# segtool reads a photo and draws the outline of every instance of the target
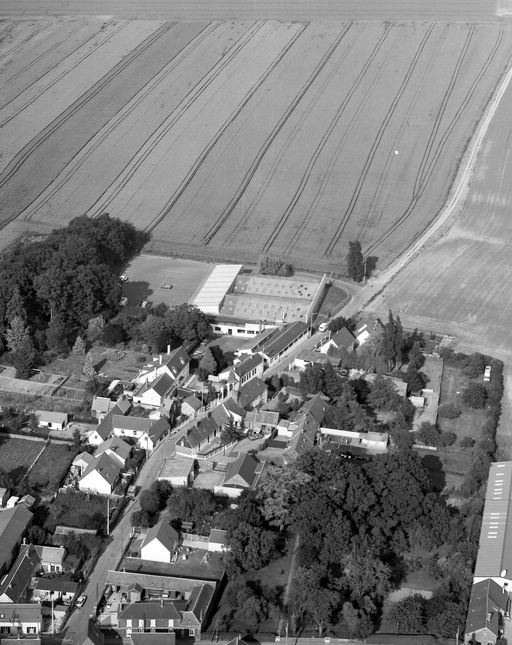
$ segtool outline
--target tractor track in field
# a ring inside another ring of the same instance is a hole
[[[286,42],[279,53],[269,66],[264,70],[259,78],[222,126],[215,134],[196,161],[171,198],[150,225],[145,230],[150,232],[156,228],[170,212],[199,170],[210,152],[220,139],[226,130],[235,120],[250,100],[297,40],[306,28],[306,25],[301,25],[300,29]]]
[[[233,196],[221,213],[202,239],[202,244],[209,245],[220,230],[225,224],[236,206],[239,202],[258,169],[264,156],[312,84],[324,67],[337,47],[351,28],[353,24],[348,24],[340,33],[326,51],[291,102],[263,143]],[[234,238],[242,223],[238,222],[233,228],[224,245]]]
[[[427,186],[429,180],[435,168],[435,164],[439,158],[445,146],[449,136],[459,118],[469,101],[479,83],[494,59],[504,37],[503,27],[500,23],[497,39],[478,75],[476,77],[447,127],[435,150],[435,155],[429,163],[426,177],[424,179],[418,194],[414,196],[412,201],[402,214],[381,236],[365,249],[365,255],[373,254],[383,242],[387,240],[408,218],[416,206]],[[411,246],[424,235],[425,229],[415,235],[410,242]],[[489,100],[491,105],[496,92],[493,92]],[[471,147],[471,143],[474,137],[470,138],[468,149]],[[458,171],[457,174],[454,181],[457,181],[458,175]],[[444,211],[446,207],[444,205],[441,210]],[[479,130],[478,123],[475,131]]]
[[[36,83],[41,80],[42,76],[51,73],[54,69],[62,64],[63,60],[72,56],[82,47],[87,46],[88,42],[97,37],[107,25],[111,24],[115,21],[111,20],[104,24],[105,26],[99,27],[97,31],[67,54],[64,59],[60,60],[25,87],[8,101],[0,105],[0,109],[2,109],[18,98],[22,93],[26,91]],[[69,34],[51,47],[43,52],[27,65],[19,70],[15,74],[4,81],[0,86],[0,90],[6,85],[24,74],[42,59],[68,40],[77,34],[84,27],[82,26]]]
[[[30,99],[20,106],[12,113],[4,119],[0,121],[0,128],[7,124],[24,110],[34,104],[38,100],[40,99],[41,95],[50,89],[66,76],[80,65],[84,61],[92,55],[97,53],[98,48],[96,47],[82,56],[69,68],[65,70],[54,79],[39,92]],[[100,46],[108,42],[128,25],[132,21],[128,21],[121,24],[102,41]],[[9,106],[15,99],[15,97],[6,103],[2,108],[2,110]]]
[[[374,57],[373,51],[372,56],[367,62],[359,74],[350,91],[338,109],[334,117],[331,121],[307,166],[306,170],[301,179],[299,186],[287,207],[279,223],[274,232],[265,245],[265,250],[268,251],[285,226],[297,203],[309,182],[317,161],[333,131],[337,126],[356,90],[365,76],[368,68],[373,61]],[[404,78],[400,89],[398,99],[396,96],[393,103],[395,106],[409,81],[426,44],[434,28],[433,23],[427,31],[423,38]],[[309,216],[303,217],[296,230],[293,234],[285,249],[284,253],[287,254],[295,242],[302,234],[304,227],[309,219]],[[386,119],[385,124],[381,126],[382,134],[387,124]],[[363,100],[360,105],[365,102]]]
[[[123,108],[111,121],[94,143],[83,154],[83,149],[77,152],[71,160],[60,179],[54,183],[49,191],[45,195],[45,201],[52,199],[71,179],[76,172],[104,142],[107,137],[111,135],[123,120],[133,113],[162,80],[166,76],[173,72],[176,68],[186,58],[212,33],[219,27],[220,22],[211,22],[198,34],[161,70],[152,78],[148,82],[133,101]],[[32,219],[33,213],[33,205],[40,198],[40,194],[24,211],[23,219],[28,221]],[[81,157],[78,162],[72,163],[77,157]]]
[[[214,81],[230,62],[235,59],[237,54],[250,42],[263,26],[263,22],[256,22],[243,35],[239,37],[227,54],[211,68],[183,99],[168,118],[146,141],[118,174],[118,179],[109,186],[89,209],[88,214],[94,217],[101,213],[119,194],[140,167],[152,153],[154,149],[192,105]],[[153,230],[159,222],[155,223],[159,215],[144,229],[148,231]],[[115,188],[111,188],[115,184]]]
[[[120,72],[125,70],[140,54],[144,52],[159,38],[170,29],[173,23],[165,23],[135,48],[76,101],[71,105],[18,152],[8,165],[0,174],[0,190],[17,173],[30,156],[67,121],[71,118],[85,105],[98,95]],[[4,219],[0,224],[0,230],[18,217],[19,212]]]
[[[24,46],[28,42],[33,38],[39,35],[49,28],[54,26],[51,21],[40,29],[33,33],[32,33],[20,42],[18,43],[9,50],[0,55],[0,65],[5,60],[9,58]]]
[[[327,256],[332,256],[337,245],[346,228],[348,222],[353,213],[361,192],[363,186],[367,179],[368,173],[387,126],[398,103],[415,68],[428,39],[424,38],[419,47],[403,82],[393,100],[379,129],[368,154],[354,191],[349,202],[349,204],[338,225],[331,240],[323,252]],[[469,32],[455,68],[458,74],[462,61],[467,50],[474,30],[474,26],[472,26]],[[453,89],[454,81],[452,76],[453,83],[450,84],[450,94]],[[426,34],[430,35],[431,31]]]

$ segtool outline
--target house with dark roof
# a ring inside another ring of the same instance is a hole
[[[0,575],[6,574],[14,560],[15,553],[33,518],[33,514],[22,505],[17,505],[12,508],[5,509],[0,512]]]
[[[309,396],[300,409],[300,414],[311,415],[320,425],[324,418],[326,410],[329,408],[328,404],[324,397],[321,393],[317,393],[317,394]]]
[[[132,416],[112,415],[112,426],[114,435],[118,437],[130,437],[135,439],[139,448],[152,451],[163,437],[166,435],[170,428],[168,421],[163,417],[156,419]]]
[[[254,455],[247,453],[243,453],[234,461],[227,464],[224,480],[221,486],[216,486],[214,490],[216,494],[224,494],[230,497],[239,497],[243,491],[251,488],[255,488],[263,470],[264,466],[264,462],[259,461]]]
[[[35,635],[41,633],[42,619],[42,613],[41,606],[37,603],[0,603],[0,634],[8,636],[8,635],[21,637],[27,635]]]
[[[0,507],[5,507],[9,498],[10,498],[10,489],[4,487],[0,487]]]
[[[72,473],[81,477],[87,468],[95,461],[95,457],[91,454],[85,451],[80,453],[74,458],[70,469]]]
[[[177,547],[179,536],[177,532],[170,524],[168,519],[163,518],[154,526],[148,530],[141,546],[141,559],[162,562],[170,562]]]
[[[118,461],[121,467],[124,467],[132,451],[132,447],[124,441],[119,436],[113,436],[108,439],[97,447],[94,453],[94,457],[97,459],[103,454],[109,455],[114,461]]]
[[[342,328],[330,336],[330,337],[325,343],[320,346],[319,351],[322,353],[327,354],[331,348],[338,351],[343,350],[350,352],[354,350],[357,343],[355,336],[349,331],[347,327],[342,327]]]
[[[244,384],[256,376],[260,378],[263,376],[264,368],[264,362],[262,356],[256,353],[252,355],[243,355],[241,359],[236,359],[235,363],[218,374],[218,379],[222,381],[235,383],[239,386]]]
[[[165,417],[160,417],[158,420],[154,420],[148,431],[142,434],[138,439],[137,444],[139,448],[145,449],[150,452],[153,451],[160,442],[168,433],[170,429],[169,423]]]
[[[29,591],[32,578],[41,567],[39,557],[35,548],[31,545],[22,545],[18,556],[7,575],[2,580],[0,586],[0,603],[22,603],[29,599],[30,594]]]
[[[465,643],[481,643],[487,645],[494,645],[503,631],[504,615],[510,611],[510,598],[506,588],[499,585],[490,578],[473,584],[469,601],[465,632]]]
[[[220,433],[219,428],[216,422],[211,418],[206,418],[201,420],[191,427],[186,432],[176,443],[176,454],[192,457],[196,456],[203,449]]]
[[[274,330],[265,340],[262,347],[258,351],[265,361],[266,365],[270,366],[276,363],[289,351],[294,347],[303,339],[309,337],[309,328],[307,324],[301,321],[297,321],[284,326],[280,329]]]
[[[111,495],[120,477],[121,466],[118,460],[114,457],[112,457],[106,453],[102,453],[94,462],[89,465],[78,482],[79,489],[84,492],[90,492],[98,494]]]
[[[151,631],[149,632],[131,632],[130,638],[132,645],[175,645],[176,640],[176,636],[175,632],[161,632]]]
[[[53,578],[43,577],[36,578],[33,587],[33,600],[37,601],[50,600],[53,598],[55,601],[60,600],[71,602],[77,594],[78,588],[78,583],[67,580],[63,580],[61,576],[58,576]]]
[[[143,367],[132,381],[139,384],[151,383],[164,374],[170,376],[174,383],[179,383],[185,380],[189,373],[190,357],[185,348],[181,346],[165,355],[161,354],[149,364]]]
[[[80,645],[104,645],[104,639],[105,641],[104,633],[91,619],[88,622],[87,635]],[[65,639],[63,642],[66,643]]]
[[[256,408],[266,403],[268,399],[268,387],[260,378],[255,377],[240,388],[238,392],[237,403],[243,408],[247,410]]]
[[[231,417],[235,425],[239,426],[241,423],[245,415],[245,410],[237,404],[235,400],[230,396],[221,403],[211,410],[211,417],[215,422],[219,428],[220,432],[225,427]]]
[[[176,382],[168,373],[164,372],[153,381],[143,383],[133,394],[133,402],[146,408],[153,409],[157,409],[164,405],[166,401],[173,398],[173,393],[176,388]]]
[[[266,434],[271,432],[278,425],[280,416],[278,412],[266,410],[260,410],[256,411],[248,411],[245,417],[245,422],[247,429],[255,433],[261,433],[262,431]]]

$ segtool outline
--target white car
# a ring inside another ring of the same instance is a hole
[[[79,608],[81,608],[85,603],[87,599],[87,597],[86,595],[83,595],[79,596],[76,602],[76,606]]]
[[[128,281],[128,279],[129,279],[127,275],[124,274],[120,276],[120,280],[124,282]]]

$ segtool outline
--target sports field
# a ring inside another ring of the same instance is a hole
[[[218,21],[200,16],[195,20],[178,21],[72,17],[29,19],[0,23],[0,196],[3,225],[18,219],[35,228],[63,225],[82,212],[94,216],[104,212],[126,219],[151,233],[154,247],[216,260],[255,261],[260,253],[282,256],[300,268],[344,272],[348,240],[360,239],[365,255],[376,257],[379,269],[387,265],[434,219],[445,199],[468,140],[509,61],[512,50],[512,25],[507,22],[346,21],[282,22],[252,18]]]

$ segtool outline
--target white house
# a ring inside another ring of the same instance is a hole
[[[164,374],[170,376],[174,383],[182,382],[189,374],[190,357],[182,346],[172,351],[168,350],[168,354],[163,355],[161,354],[153,359],[152,363],[147,365],[142,368],[132,381],[139,384],[151,383]]]
[[[181,414],[188,417],[193,419],[201,409],[203,406],[202,402],[195,396],[191,395],[183,400],[181,404]]]
[[[41,606],[37,603],[0,603],[0,633],[4,637],[9,636],[35,635],[40,634],[42,622],[42,611]]]
[[[105,417],[116,405],[114,401],[107,397],[102,397],[94,396],[92,402],[91,407],[91,411],[94,416],[100,421],[104,419]]]
[[[63,430],[68,422],[68,414],[66,413],[45,411],[46,410],[36,410],[35,413],[36,420],[39,427],[45,427],[49,429],[59,430]]]
[[[176,388],[176,381],[167,373],[163,373],[154,380],[155,381],[142,383],[138,389],[133,394],[133,402],[144,407],[157,409],[164,405],[166,401],[173,398],[173,393]]]
[[[111,457],[104,452],[99,458],[95,459],[95,462],[90,464],[80,479],[78,486],[81,491],[107,495],[111,495],[119,478],[121,467],[118,461]]]
[[[149,529],[141,545],[141,558],[147,560],[170,563],[177,546],[179,537],[177,532],[170,524],[168,520],[162,519],[156,525]]]
[[[66,555],[66,549],[62,546],[57,547],[47,546],[40,546],[38,545],[33,548],[35,548],[40,560],[41,568],[47,573],[62,573],[64,570],[64,562]]]
[[[329,349],[332,348],[336,350],[344,349],[350,352],[354,349],[357,343],[356,339],[352,333],[345,327],[343,327],[332,335],[318,350],[322,353],[328,353]]]
[[[140,433],[137,438],[137,446],[142,449],[152,452],[165,435],[167,434],[170,428],[168,421],[162,416],[159,420],[152,420],[152,425],[147,429]]]
[[[81,477],[90,465],[95,462],[94,456],[89,453],[84,451],[76,456],[73,461],[71,467],[72,472],[76,474]]]
[[[221,486],[215,486],[214,491],[217,494],[223,494],[232,497],[239,497],[243,491],[251,488],[255,488],[259,479],[264,466],[264,462],[260,462],[254,455],[247,453],[243,453],[233,462],[227,464],[225,478]]]
[[[120,466],[124,467],[131,453],[132,449],[130,445],[117,436],[113,436],[98,446],[94,453],[94,457],[98,458],[104,453],[110,456],[114,460],[119,462]]]

